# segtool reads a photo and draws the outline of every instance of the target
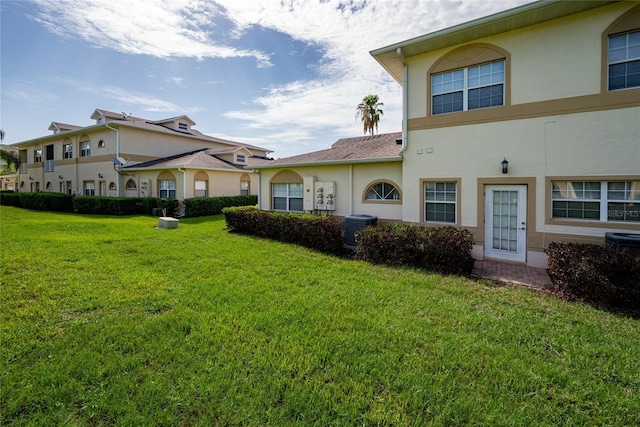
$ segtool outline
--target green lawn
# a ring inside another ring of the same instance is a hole
[[[640,425],[640,321],[517,288],[402,269],[393,269],[328,256],[298,247],[225,232],[223,216],[180,220],[178,230],[156,230],[157,218],[141,216],[119,218],[36,212],[0,206],[1,265],[0,334],[0,425],[185,425],[443,425]]]

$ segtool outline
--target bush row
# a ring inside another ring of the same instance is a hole
[[[610,250],[601,246],[582,244],[552,242],[547,249],[549,274],[559,292],[565,296],[593,304],[621,308],[638,309],[640,305],[640,256],[628,250]]]
[[[20,207],[19,194],[11,190],[0,190],[0,205],[9,206],[13,206]]]
[[[368,227],[356,233],[356,241],[355,258],[378,264],[385,264],[395,266],[408,266],[446,274],[469,274],[472,270],[474,262],[471,256],[473,241],[472,235],[469,231],[448,227],[437,228],[421,227],[399,224],[381,224],[374,226]]]
[[[343,250],[343,239],[344,225],[342,219],[334,217],[279,212],[263,211],[259,210],[255,207],[224,208],[223,211],[227,227],[229,231],[237,232],[289,243],[295,243],[319,251],[332,254],[340,254]]]
[[[257,205],[258,201],[257,195],[242,195],[240,196],[206,197],[200,197],[187,199],[184,201],[185,211],[185,216],[189,217],[193,217],[215,215],[221,214],[224,208],[238,206],[248,206]]]
[[[114,197],[92,196],[74,196],[61,193],[49,192],[24,192],[18,193],[11,191],[0,191],[0,204],[7,206],[14,206],[37,210],[65,212],[75,212],[83,214],[92,214],[111,215],[115,216],[141,214],[151,215],[156,208],[166,209],[166,214],[170,216],[179,208],[178,200],[146,197]],[[257,195],[248,195],[246,196],[232,196],[205,198],[192,198],[184,201],[185,216],[192,217],[220,214],[224,207],[257,205]]]
[[[178,207],[179,201],[171,199],[164,199],[145,197],[114,197],[92,196],[75,196],[73,199],[74,208],[77,213],[84,214],[96,214],[116,216],[141,214],[150,215],[155,208],[166,209],[168,214],[173,213]]]

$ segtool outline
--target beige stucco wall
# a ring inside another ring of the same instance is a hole
[[[599,93],[601,88],[601,66],[603,58],[602,46],[602,34],[614,20],[637,4],[637,2],[623,2],[545,23],[477,40],[466,45],[481,43],[494,45],[505,50],[510,54],[511,100],[512,105]],[[462,45],[433,51],[428,54],[407,58],[409,69],[408,75],[409,79],[408,118],[424,117],[427,113],[427,104],[429,100],[426,86],[430,84],[428,70],[438,59]]]
[[[541,249],[553,239],[573,239],[577,241],[603,242],[606,231],[640,232],[640,224],[559,222],[550,219],[549,205],[550,179],[640,180],[640,88],[609,92],[606,88],[606,33],[608,28],[638,2],[623,2],[565,18],[478,40],[474,42],[494,46],[507,52],[506,106],[471,111],[429,116],[429,71],[443,56],[464,45],[454,46],[407,59],[409,70],[408,104],[409,132],[403,167],[404,199],[402,217],[407,222],[423,223],[423,190],[421,180],[448,179],[459,181],[459,225],[472,230],[477,236],[473,255],[482,257],[482,237],[484,226],[483,185],[487,183],[525,183],[534,194],[528,200],[535,205],[528,210],[528,263],[543,267],[546,261]],[[509,162],[509,174],[501,174],[501,162],[506,157]]]
[[[282,170],[289,170],[295,172],[301,177],[315,177],[315,181],[336,181],[335,208],[332,214],[338,216],[348,216],[354,214],[365,214],[375,216],[381,219],[394,220],[400,220],[402,212],[402,204],[395,202],[372,202],[363,200],[366,189],[375,182],[382,180],[389,181],[398,185],[402,192],[402,171],[401,162],[386,163],[322,166],[294,167],[279,169],[264,169],[260,171],[261,176],[260,209],[271,210],[271,182],[274,176]]]

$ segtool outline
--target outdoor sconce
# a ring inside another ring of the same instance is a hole
[[[59,179],[62,180],[63,178],[63,176],[61,175],[59,175]]]
[[[506,156],[502,162],[501,161],[502,167],[502,173],[504,174],[508,173],[508,166],[509,162],[506,160]]]
[[[33,179],[30,175],[29,180],[32,181],[33,181]]]
[[[98,173],[98,176],[101,180],[103,177],[104,176],[100,173]]]

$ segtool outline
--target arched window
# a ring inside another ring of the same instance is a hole
[[[137,188],[135,181],[132,179],[128,179],[125,185],[126,190],[136,190]]]
[[[373,184],[369,186],[365,194],[365,200],[372,201],[390,201],[388,200],[396,201],[400,201],[401,197],[400,193],[395,184],[387,181],[381,181]]]
[[[47,182],[46,185],[46,190],[50,190],[52,189],[52,185],[51,182]]]
[[[275,175],[271,181],[272,199],[272,209],[286,211],[303,211],[303,179],[296,173],[289,170],[284,170]]]
[[[116,186],[115,182],[110,182],[109,185],[109,190],[115,191],[117,189]]]
[[[441,114],[507,105],[509,104],[508,78],[509,74],[509,54],[499,47],[487,44],[476,44],[461,47],[450,52],[435,62],[429,71],[429,108],[431,115]]]
[[[640,6],[636,6],[617,19],[603,32],[603,43],[607,48],[607,57],[603,59],[603,76],[603,87],[610,91],[640,87]]]

